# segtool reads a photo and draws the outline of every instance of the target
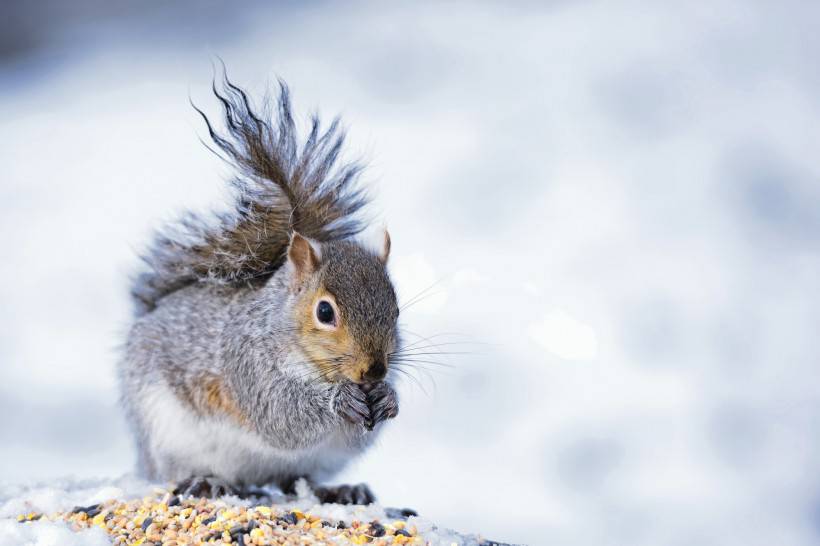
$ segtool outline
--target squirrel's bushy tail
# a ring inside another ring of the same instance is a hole
[[[236,167],[238,176],[231,182],[236,193],[233,210],[206,217],[189,213],[178,222],[159,232],[143,259],[149,268],[135,279],[132,291],[139,315],[150,312],[162,297],[189,284],[203,280],[233,283],[265,281],[282,265],[292,230],[319,241],[343,239],[361,232],[365,227],[355,216],[368,200],[356,183],[362,166],[355,163],[340,163],[339,158],[345,135],[337,118],[324,131],[317,116],[311,118],[309,132],[301,143],[292,116],[288,87],[280,80],[278,98],[272,105],[267,100],[260,110],[254,110],[246,93],[225,77],[219,87],[214,82],[213,91],[222,105],[225,124],[224,133],[218,132],[204,113],[194,106],[205,121],[211,139],[218,149],[214,151]]]

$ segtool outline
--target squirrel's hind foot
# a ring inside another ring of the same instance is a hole
[[[173,495],[200,497],[217,498],[226,495],[233,495],[242,497],[246,494],[243,489],[214,476],[193,476],[178,483],[176,487],[173,491]]]
[[[334,503],[346,505],[355,504],[365,505],[373,503],[376,499],[375,496],[366,484],[361,483],[356,485],[320,486],[314,486],[313,491],[321,503]]]

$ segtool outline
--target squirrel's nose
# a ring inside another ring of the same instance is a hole
[[[364,375],[364,379],[371,381],[380,381],[385,377],[387,370],[383,360],[378,359],[373,361],[368,369]]]

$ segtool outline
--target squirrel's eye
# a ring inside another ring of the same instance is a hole
[[[332,306],[329,302],[325,301],[320,301],[317,306],[316,311],[316,316],[319,322],[326,324],[333,324],[335,320],[335,315],[334,310]]]

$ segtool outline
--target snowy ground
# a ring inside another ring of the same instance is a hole
[[[101,529],[94,527],[76,532],[70,530],[65,524],[48,521],[42,519],[21,524],[16,516],[32,513],[50,514],[68,511],[77,506],[90,506],[111,499],[123,500],[136,499],[152,494],[158,489],[166,489],[162,485],[150,483],[131,476],[125,476],[116,480],[56,480],[43,485],[15,486],[0,486],[0,545],[9,546],[110,546],[110,537]],[[354,520],[365,522],[376,520],[383,522],[391,522],[395,517],[386,513],[384,508],[376,504],[367,506],[355,505],[319,504],[304,483],[297,487],[298,498],[275,503],[284,510],[298,509],[330,521],[343,521],[349,524]],[[428,544],[433,546],[476,545],[483,543],[479,536],[462,534],[436,526],[432,521],[423,517],[410,517],[406,523],[415,527]],[[220,500],[231,505],[249,505],[249,502],[235,497],[227,496]]]

